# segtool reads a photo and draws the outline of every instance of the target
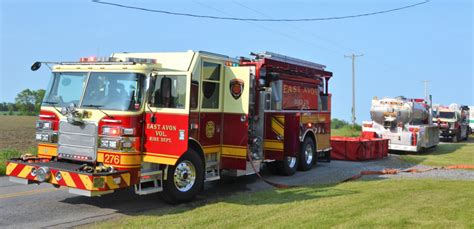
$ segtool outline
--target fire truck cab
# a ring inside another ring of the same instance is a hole
[[[38,143],[38,156],[26,155],[8,161],[6,173],[12,181],[28,184],[44,182],[50,183],[57,187],[66,186],[71,193],[88,196],[104,195],[118,189],[134,187],[136,193],[142,195],[160,192],[165,200],[174,203],[190,201],[203,187],[204,182],[216,180],[223,175],[239,176],[257,173],[264,163],[277,174],[292,175],[297,170],[309,170],[319,158],[330,159],[330,127],[331,95],[328,91],[328,81],[333,75],[322,65],[269,52],[254,54],[252,58],[235,59],[224,55],[201,51],[188,51],[169,53],[115,53],[106,58],[81,58],[79,62],[59,62],[52,67],[53,74],[44,99],[36,126],[36,139]],[[36,71],[42,64],[38,62],[31,67]]]

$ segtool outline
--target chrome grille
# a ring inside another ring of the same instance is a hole
[[[96,161],[96,158],[98,129],[96,125],[92,123],[85,123],[82,125],[74,125],[69,123],[65,121],[61,121],[59,125],[58,148],[58,158],[72,159],[72,160],[81,158],[80,161]],[[87,159],[82,158],[87,156]]]

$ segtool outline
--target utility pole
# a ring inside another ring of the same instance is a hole
[[[363,54],[357,55],[353,53],[353,54],[343,56],[346,58],[351,58],[352,60],[352,125],[354,128],[356,119],[355,114],[355,82],[355,58],[363,56]]]
[[[424,84],[425,101],[429,101],[428,88],[428,86],[430,82],[431,81],[425,80],[421,82]]]

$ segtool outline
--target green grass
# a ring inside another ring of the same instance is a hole
[[[164,210],[155,210],[85,226],[87,227],[116,228],[242,228],[315,228],[341,227],[346,228],[410,228],[414,227],[435,228],[474,228],[472,217],[474,213],[474,182],[439,180],[406,180],[390,179],[386,180],[349,182],[331,186],[313,186],[281,190],[272,190],[239,194],[207,204],[197,203],[186,205],[182,205]]]
[[[426,153],[413,154],[401,155],[401,158],[406,161],[413,163],[426,165],[431,166],[444,166],[460,164],[474,165],[474,143],[450,143],[448,144],[442,144],[438,145],[434,150],[430,150]]]
[[[5,175],[6,169],[6,160],[17,157],[26,152],[21,152],[17,150],[11,149],[1,149],[0,152],[0,176],[1,176]],[[37,148],[32,148],[27,151],[27,152],[35,155],[37,154],[36,149]]]
[[[331,136],[338,136],[351,137],[355,137],[360,136],[361,132],[360,130],[354,129],[349,125],[347,125],[340,128],[335,129],[331,129]]]

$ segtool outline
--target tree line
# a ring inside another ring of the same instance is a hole
[[[14,103],[8,102],[4,102],[0,103],[0,112],[6,115],[36,115],[39,113],[42,101],[45,94],[45,90],[41,89],[37,90],[25,89],[16,95]]]

